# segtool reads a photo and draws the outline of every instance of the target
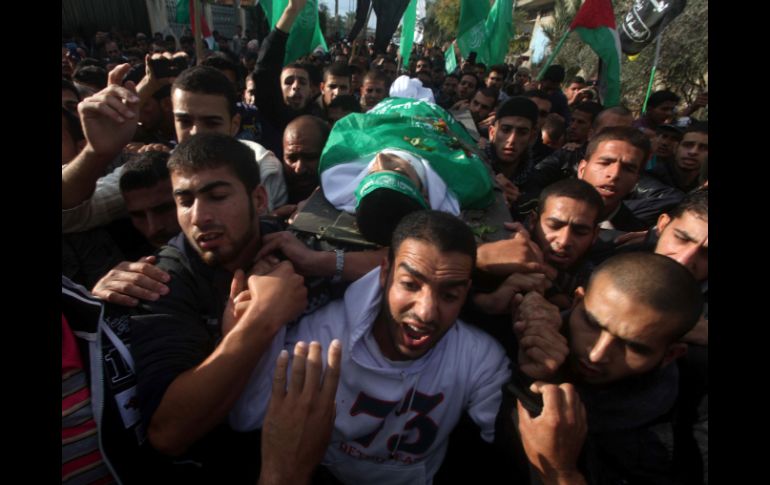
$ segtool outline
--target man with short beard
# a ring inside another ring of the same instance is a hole
[[[697,187],[701,168],[708,158],[708,122],[698,122],[687,128],[676,148],[673,163],[660,163],[655,166],[650,173],[660,181],[684,192],[689,192]]]
[[[255,265],[254,258],[261,246],[263,234],[276,229],[262,223],[259,216],[266,209],[266,194],[261,184],[253,151],[230,136],[206,133],[189,137],[176,148],[168,163],[178,220],[183,231],[157,254],[157,267],[171,275],[168,293],[153,301],[143,301],[131,319],[131,354],[136,365],[138,404],[150,444],[163,455],[173,457],[174,479],[193,479],[204,482],[255,483],[258,470],[253,460],[247,458],[258,442],[258,435],[235,432],[227,422],[228,414],[252,374],[274,363],[277,353],[270,349],[272,339],[306,307],[306,293],[302,277],[295,273],[291,263],[262,260]],[[251,298],[241,295],[247,284],[247,275]],[[261,389],[267,397],[270,389]]]
[[[292,0],[287,3],[286,7],[274,28],[262,43],[256,68],[252,76],[254,84],[255,104],[266,120],[271,120],[278,133],[282,133],[288,123],[298,116],[305,114],[321,115],[317,105],[310,102],[310,77],[306,67],[295,62],[284,66],[284,58],[290,30],[306,3],[306,0]]]
[[[303,115],[290,122],[283,134],[284,158],[283,163],[284,175],[287,187],[289,204],[294,205],[308,198],[319,185],[318,166],[319,160],[330,131],[329,124],[317,117],[309,115]]]
[[[556,315],[537,326],[526,326],[520,339],[524,351],[519,353],[519,367],[536,382],[529,388],[542,396],[543,408],[541,414],[533,414],[520,403],[514,415],[526,455],[543,483],[681,483],[681,467],[698,466],[697,461],[704,457],[684,453],[688,445],[675,439],[676,418],[683,404],[678,393],[680,377],[675,361],[686,354],[686,345],[679,340],[696,324],[702,303],[699,288],[691,274],[679,264],[664,256],[638,252],[614,256],[597,268],[586,287],[576,290],[574,307],[565,319]],[[569,352],[551,345],[559,337],[567,337]],[[555,373],[544,365],[565,362]]]
[[[495,435],[495,422],[502,397],[501,386],[510,375],[509,362],[502,347],[489,335],[459,320],[458,315],[469,293],[477,246],[471,228],[454,216],[443,212],[426,210],[412,213],[403,218],[394,232],[388,257],[376,268],[349,286],[344,297],[305,317],[287,333],[284,347],[291,350],[295,342],[315,340],[326,346],[336,337],[342,343],[341,379],[337,394],[337,410],[334,432],[322,464],[342,483],[430,483],[444,458],[448,437],[465,411],[479,427],[484,441],[492,442]],[[265,407],[267,395],[247,391],[241,399],[244,408]],[[259,426],[259,411],[250,410],[238,424],[244,430]],[[251,379],[256,389],[259,382]]]
[[[383,72],[377,69],[372,69],[365,74],[360,90],[360,103],[362,112],[368,111],[388,96],[388,91],[390,83],[387,75]]]
[[[537,210],[531,214],[530,225],[533,240],[542,250],[544,263],[556,268],[558,272],[551,288],[546,294],[550,301],[558,305],[563,309],[570,307],[575,288],[586,284],[592,270],[593,266],[585,257],[598,237],[600,217],[604,207],[604,203],[595,188],[581,180],[567,179],[555,183],[545,189],[541,193]]]

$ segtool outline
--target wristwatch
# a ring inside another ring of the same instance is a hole
[[[342,276],[344,265],[344,250],[340,249],[333,249],[336,255],[336,259],[335,272],[333,276],[331,282],[336,283],[342,281]]]

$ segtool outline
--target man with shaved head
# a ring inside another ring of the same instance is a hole
[[[319,160],[330,131],[328,123],[318,117],[310,115],[304,115],[295,119],[287,125],[283,137],[283,169],[288,192],[288,204],[294,205],[310,196],[319,184],[318,167]]]
[[[686,353],[686,344],[679,341],[698,321],[703,300],[698,284],[686,268],[666,256],[637,252],[619,255],[605,261],[593,274],[586,288],[577,288],[573,309],[563,322],[553,316],[548,324],[532,325],[521,332],[519,367],[536,381],[531,388],[543,397],[543,412],[535,417],[520,404],[515,415],[525,452],[543,483],[679,483],[681,470],[693,463],[683,463],[683,443],[674,441],[675,411],[678,407],[679,371],[673,362]],[[554,372],[546,370],[547,359],[565,363]],[[566,337],[569,350],[549,344],[559,337]],[[542,367],[532,366],[534,360],[543,363]]]

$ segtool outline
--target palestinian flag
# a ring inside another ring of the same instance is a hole
[[[583,41],[591,47],[601,60],[601,69],[599,75],[600,83],[599,90],[605,107],[617,106],[620,102],[620,73],[621,49],[619,37],[617,32],[614,14],[610,0],[585,0],[570,26],[570,30],[578,33]]]
[[[176,15],[176,22],[180,24],[189,24],[194,36],[195,34],[195,23],[192,19],[190,13],[194,11],[194,0],[179,0],[177,4]],[[200,16],[201,28],[201,37],[207,44],[209,49],[214,49],[214,39],[206,20],[205,15],[201,12]]]

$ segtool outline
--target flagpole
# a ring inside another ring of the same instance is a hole
[[[564,34],[544,66],[540,70],[535,80],[540,81],[545,72],[551,64],[560,50],[567,37],[571,33],[571,29],[567,29],[567,30]]]
[[[656,71],[657,65],[659,60],[661,45],[661,39],[663,32],[662,30],[657,38],[654,60],[649,81],[647,90],[642,110],[642,114],[646,114],[647,105],[652,89],[654,78]]]
[[[201,65],[203,61],[203,49],[202,42],[201,21],[200,17],[201,13],[201,4],[200,0],[194,0],[193,4],[194,4],[193,20],[194,22],[194,33],[196,56],[196,65]]]
[[[371,2],[369,8],[366,19],[363,31],[364,33],[364,41],[366,44],[366,40],[368,32],[368,24],[373,8],[373,2]]]

